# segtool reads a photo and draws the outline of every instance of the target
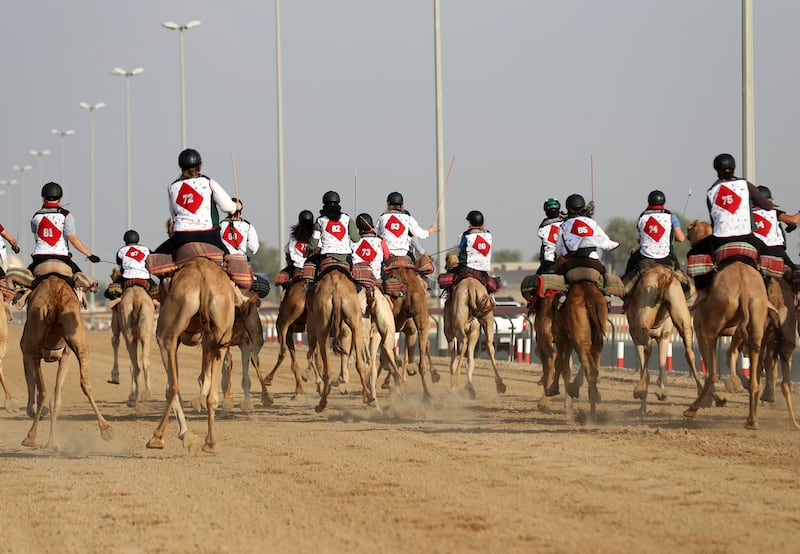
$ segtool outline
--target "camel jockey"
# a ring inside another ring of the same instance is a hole
[[[386,240],[390,251],[393,256],[409,256],[412,243],[419,256],[425,256],[426,252],[418,239],[426,239],[431,233],[436,231],[436,223],[432,224],[427,230],[422,228],[416,220],[404,207],[404,200],[402,194],[398,192],[392,192],[387,197],[387,209],[379,218],[376,232],[378,236]]]
[[[360,237],[359,241],[355,245],[353,251],[353,263],[365,263],[369,265],[376,280],[380,281],[382,277],[382,269],[383,261],[391,255],[387,242],[383,239],[377,236],[372,217],[366,213],[360,213],[356,219],[356,225],[359,231]]]
[[[20,248],[16,240],[1,224],[0,226],[0,235],[6,241],[0,240],[0,264],[5,263],[7,254],[5,242],[9,243],[14,253],[20,253]],[[1,265],[0,266],[0,278],[5,278],[5,272]]]
[[[279,273],[275,281],[277,285],[282,286],[285,290],[289,286],[298,272],[302,272],[308,250],[308,246],[314,230],[314,224],[315,220],[313,212],[309,210],[302,210],[298,215],[298,222],[290,228],[289,239],[284,247],[284,253],[286,265]]]
[[[763,241],[769,254],[783,259],[785,264],[793,270],[798,270],[797,266],[789,257],[786,251],[785,235],[784,228],[779,224],[783,223],[787,225],[786,232],[792,232],[800,221],[800,211],[791,215],[779,209],[776,204],[776,209],[770,210],[759,208],[753,208],[753,217],[755,221],[754,235]],[[768,200],[773,200],[771,191],[767,186],[760,185],[756,187]]]
[[[572,194],[566,200],[567,216],[559,228],[555,249],[555,255],[564,257],[565,261],[559,267],[557,273],[564,274],[570,269],[580,266],[594,268],[605,276],[606,270],[599,257],[598,249],[610,251],[618,247],[619,243],[610,239],[598,224],[593,219],[594,206],[592,202],[587,206],[583,197],[578,194]]]
[[[765,243],[754,235],[755,224],[752,209],[757,208],[769,211],[776,209],[773,202],[762,193],[756,186],[744,179],[734,176],[735,160],[733,156],[727,153],[721,153],[714,158],[713,165],[718,177],[707,191],[706,202],[711,221],[712,234],[701,240],[690,249],[689,255],[702,254],[711,254],[722,245],[732,242],[746,242],[758,250],[759,255],[767,254]],[[695,283],[698,291],[708,288],[714,272],[695,276]]]
[[[637,225],[639,248],[630,255],[623,278],[623,282],[630,282],[639,273],[639,264],[645,259],[667,266],[674,270],[679,269],[680,265],[678,260],[673,251],[673,239],[678,242],[683,242],[686,238],[677,217],[664,207],[666,201],[664,192],[658,190],[654,190],[649,193],[647,200],[648,204],[646,209],[640,214]]]
[[[236,204],[236,211],[223,221],[220,230],[222,240],[229,254],[241,254],[249,259],[248,250],[252,255],[256,254],[259,248],[259,242],[258,235],[253,225],[248,221],[242,218],[243,203],[237,198],[230,199]]]
[[[28,267],[32,272],[37,265],[47,260],[59,260],[69,265],[74,274],[81,273],[80,269],[72,259],[72,255],[69,249],[70,243],[78,251],[86,256],[91,263],[97,263],[101,261],[99,257],[91,253],[85,246],[77,235],[74,217],[69,211],[60,206],[60,202],[63,195],[62,187],[54,182],[48,182],[41,188],[41,194],[43,201],[42,207],[34,214],[31,220],[31,229],[34,234],[35,242],[31,256],[33,261]]]
[[[541,222],[538,229],[538,235],[541,239],[540,260],[540,265],[536,274],[555,273],[555,246],[559,228],[563,221],[560,211],[561,206],[559,201],[554,198],[550,198],[544,202],[543,208],[546,217]]]
[[[237,205],[219,183],[201,173],[202,161],[199,151],[192,149],[185,149],[179,154],[178,163],[181,170],[180,176],[168,186],[169,209],[173,223],[173,235],[156,249],[155,253],[173,254],[183,245],[194,242],[210,244],[218,248],[223,252],[227,252],[220,234],[220,211],[229,214],[236,212]]]
[[[492,235],[484,226],[484,217],[481,211],[473,210],[467,214],[465,219],[470,225],[462,234],[456,247],[459,251],[458,258],[458,265],[451,271],[457,275],[470,273],[483,283],[490,294],[494,292],[499,288],[499,284],[490,276],[492,252]]]
[[[322,197],[323,206],[320,212],[320,216],[315,221],[312,236],[307,249],[307,258],[314,257],[317,261],[323,257],[331,257],[352,266],[352,244],[359,240],[359,233],[354,221],[350,216],[342,211],[340,205],[340,195],[334,191],[328,191]]]

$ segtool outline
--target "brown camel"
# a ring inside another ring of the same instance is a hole
[[[355,285],[349,276],[336,269],[323,274],[313,288],[308,293],[308,333],[310,350],[318,349],[322,362],[322,382],[321,398],[315,410],[321,413],[326,407],[334,372],[329,359],[328,338],[333,336],[335,349],[341,354],[345,353],[341,348],[342,326],[347,325],[353,338],[352,343],[355,354],[363,351],[363,337],[361,333],[361,309]],[[362,355],[355,355],[355,364],[361,380],[363,401],[375,406],[375,397],[370,393]],[[340,366],[335,376],[341,375],[344,364],[344,356],[340,356]]]
[[[418,368],[423,388],[423,394],[426,399],[431,396],[425,379],[426,362],[430,363],[430,342],[429,338],[430,316],[427,301],[428,296],[426,288],[419,274],[410,269],[403,268],[392,270],[391,275],[395,276],[406,285],[403,297],[392,297],[393,311],[396,328],[405,335],[406,348],[403,365],[406,369],[408,374],[413,375],[416,371],[410,369],[410,365],[414,363],[415,351],[418,342],[419,345],[419,359]],[[430,369],[432,382],[438,382],[440,377],[431,363]]]
[[[219,265],[205,258],[193,258],[181,266],[173,275],[168,293],[162,301],[156,332],[157,339],[168,378],[165,410],[161,420],[147,446],[149,448],[163,448],[165,432],[171,410],[175,410],[179,425],[179,437],[190,450],[194,448],[193,438],[188,429],[179,394],[177,351],[179,342],[193,342],[199,334],[202,346],[201,393],[205,399],[205,405],[208,415],[208,432],[202,450],[215,453],[218,449],[214,425],[214,417],[218,399],[222,358],[229,348],[234,324],[236,297],[233,284],[228,276]]]
[[[241,409],[246,414],[253,411],[253,405],[250,395],[251,382],[249,372],[249,367],[252,362],[262,390],[262,405],[267,406],[272,405],[272,400],[260,372],[259,354],[264,344],[263,335],[263,328],[258,310],[261,301],[257,294],[252,294],[249,299],[236,309],[236,314],[231,342],[231,346],[238,346],[241,352],[242,372],[242,379],[241,384],[244,398],[241,403]],[[223,361],[222,370],[223,409],[229,411],[232,397],[231,389],[232,357],[229,350]]]
[[[667,348],[674,328],[676,328],[684,344],[686,359],[696,383],[698,392],[703,388],[696,367],[695,358],[692,346],[693,335],[691,317],[682,288],[672,269],[662,265],[654,265],[644,270],[638,280],[627,302],[626,313],[632,340],[635,345],[640,366],[640,381],[634,386],[633,397],[642,401],[640,411],[646,412],[649,380],[648,365],[654,339],[658,347],[659,369],[656,397],[660,400],[666,400],[665,386],[667,379],[666,367],[667,363]]]
[[[34,421],[22,445],[35,448],[38,428],[47,398],[47,392],[41,365],[42,360],[49,362],[58,361],[54,391],[50,404],[50,431],[46,449],[57,449],[55,434],[56,421],[62,400],[62,387],[70,365],[70,351],[78,358],[81,387],[91,406],[99,425],[102,438],[109,441],[112,437],[111,426],[102,415],[93,397],[88,374],[89,358],[87,331],[81,314],[78,296],[65,280],[55,275],[47,275],[31,293],[27,301],[27,318],[20,342],[28,391],[27,413]],[[37,407],[34,412],[34,398]]]
[[[466,390],[474,400],[475,394],[473,382],[474,358],[474,350],[479,341],[481,328],[485,335],[487,352],[494,372],[497,393],[505,393],[506,387],[498,372],[495,359],[494,336],[494,303],[485,286],[478,279],[467,277],[459,280],[448,292],[444,307],[444,330],[450,354],[451,391],[457,387],[464,357],[467,356],[467,379]],[[457,262],[457,256],[449,254],[446,265],[450,270]]]
[[[16,402],[11,393],[8,387],[3,374],[3,360],[7,352],[8,342],[8,323],[12,318],[12,314],[9,305],[3,302],[5,312],[0,314],[0,383],[4,392],[4,406],[7,411],[12,412],[16,411],[18,407]]]
[[[308,366],[305,372],[301,373],[296,357],[295,347],[292,337],[293,333],[305,331],[307,316],[306,303],[306,294],[303,288],[304,280],[296,280],[291,283],[285,293],[280,303],[276,324],[279,346],[279,353],[275,366],[265,377],[264,381],[267,386],[271,386],[274,375],[284,360],[288,349],[291,361],[291,369],[295,377],[295,396],[303,395],[305,392],[301,382],[308,380],[308,375],[312,370],[315,375],[319,374],[314,361],[314,353],[310,348],[307,356]]]
[[[576,421],[572,405],[572,396],[569,392],[570,380],[570,360],[573,349],[578,354],[582,370],[586,372],[586,379],[589,387],[590,419],[596,420],[596,405],[599,400],[597,385],[599,376],[600,358],[603,346],[605,327],[608,316],[608,308],[603,294],[593,281],[581,281],[570,284],[564,305],[553,316],[553,333],[555,340],[557,353],[555,366],[556,370],[551,388],[546,391],[546,396],[555,396],[558,392],[558,379],[561,374],[569,393],[565,395],[565,411],[570,422]]]
[[[543,385],[545,391],[552,387],[555,373],[555,363],[556,357],[555,340],[552,329],[555,303],[555,295],[534,299],[529,308],[529,315],[535,315],[533,322],[536,344],[535,352],[543,366],[543,373],[539,384]]]
[[[730,336],[739,332],[743,344],[749,352],[752,367],[758,369],[762,343],[768,318],[769,301],[762,276],[757,269],[743,262],[732,262],[716,272],[704,298],[695,303],[694,327],[701,355],[705,363],[707,372],[704,385],[698,397],[684,413],[685,417],[695,417],[707,394],[711,393],[718,378],[717,357],[717,341],[719,336]],[[753,370],[749,386],[749,412],[745,428],[756,430],[759,426],[757,413],[760,393],[758,382],[758,371]],[[693,244],[711,229],[708,223],[695,221],[690,225],[688,235]],[[731,366],[731,374],[735,376],[735,368]]]
[[[113,363],[110,377],[107,382],[111,384],[120,384],[120,376],[118,359],[118,355],[120,343],[121,332],[117,308],[120,303],[113,299],[111,304],[109,303],[111,311],[110,329],[112,334],[111,339],[113,358]],[[111,274],[111,278],[112,282],[121,276],[121,271],[118,267],[114,267]]]
[[[140,286],[131,286],[124,291],[119,303],[113,309],[118,321],[119,331],[124,340],[131,363],[131,388],[127,405],[134,407],[138,412],[141,408],[141,403],[151,398],[152,394],[150,383],[150,344],[155,318],[155,306],[152,298],[147,290]]]

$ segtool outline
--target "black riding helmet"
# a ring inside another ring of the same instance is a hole
[[[298,215],[298,223],[303,224],[314,223],[314,213],[309,210],[302,210]]]
[[[727,153],[723,153],[718,155],[714,158],[713,165],[714,169],[719,173],[733,172],[736,166],[734,157]]]
[[[367,213],[360,213],[356,219],[356,223],[358,230],[362,232],[374,230],[374,226],[372,217]]]
[[[126,245],[139,243],[140,238],[138,232],[132,229],[130,229],[124,233],[123,239]]]
[[[665,196],[663,192],[659,190],[654,190],[649,193],[648,198],[648,204],[654,206],[663,206],[666,201]]]
[[[476,210],[472,210],[467,214],[466,219],[470,224],[472,226],[482,226],[484,223],[484,217],[481,212]]]
[[[581,195],[577,194],[573,194],[568,196],[565,203],[567,211],[571,214],[579,212],[586,207],[585,199]]]
[[[763,185],[758,185],[757,188],[762,194],[762,195],[771,200],[772,198],[771,190],[767,187]]]
[[[51,181],[42,186],[41,193],[41,197],[46,200],[51,201],[55,201],[61,199],[63,195],[63,190],[61,186],[57,183]]]
[[[404,199],[401,193],[395,191],[389,194],[386,201],[388,205],[404,205]]]
[[[202,160],[199,151],[189,148],[182,151],[179,155],[178,161],[179,167],[183,170],[192,168],[200,166],[202,164]]]
[[[338,193],[334,191],[327,191],[323,196],[322,200],[323,204],[340,204],[340,197]]]

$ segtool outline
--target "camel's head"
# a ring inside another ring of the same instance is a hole
[[[692,246],[704,238],[712,234],[712,229],[709,222],[699,220],[695,220],[689,225],[687,235],[689,241]]]
[[[458,256],[454,253],[450,253],[446,255],[445,264],[445,268],[448,272],[458,265]]]

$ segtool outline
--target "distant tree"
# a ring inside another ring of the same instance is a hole
[[[283,257],[279,249],[274,247],[267,247],[264,242],[260,242],[258,251],[255,255],[251,256],[251,264],[255,273],[266,275],[272,281],[283,266],[284,262]]]
[[[615,217],[608,222],[604,227],[606,233],[611,239],[620,243],[619,247],[612,251],[604,253],[604,261],[608,269],[613,272],[619,274],[623,273],[632,249],[638,249],[638,243],[637,220]]]
[[[492,254],[492,261],[495,263],[499,263],[518,262],[522,261],[522,255],[521,251],[517,250],[509,250],[499,250],[493,253]]]

